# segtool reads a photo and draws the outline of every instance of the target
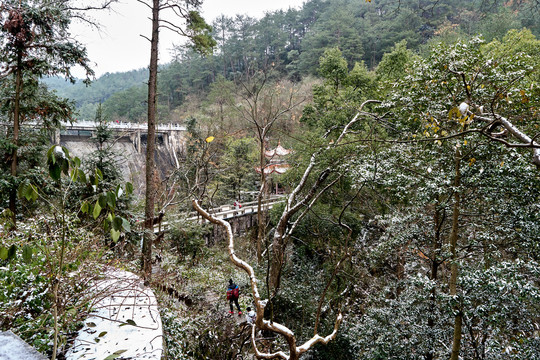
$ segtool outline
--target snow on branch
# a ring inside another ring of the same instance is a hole
[[[293,332],[284,325],[264,319],[264,309],[268,300],[261,300],[257,285],[257,280],[253,268],[246,262],[241,259],[235,254],[234,245],[234,236],[230,224],[224,220],[215,218],[201,207],[198,200],[192,199],[193,208],[205,219],[214,224],[222,226],[226,229],[228,244],[229,257],[234,264],[245,271],[249,275],[252,291],[254,304],[257,316],[252,331],[251,340],[255,354],[258,359],[270,359],[297,360],[305,352],[318,343],[326,344],[337,336],[337,332],[343,317],[339,312],[335,323],[333,332],[329,335],[325,337],[316,334],[308,341],[298,348],[296,345],[296,338]],[[282,335],[285,339],[289,347],[289,355],[282,351],[271,353],[263,353],[258,350],[255,339],[255,327],[264,330],[268,330]]]
[[[327,344],[336,337],[340,325],[343,318],[340,312],[337,317],[334,325],[334,329],[332,333],[325,337],[323,337],[317,334],[303,344],[302,346],[298,347],[298,353],[301,354],[307,351],[313,346],[318,343]]]
[[[540,167],[540,143],[536,142],[535,140],[537,137],[532,138],[520,130],[510,121],[506,118],[497,114],[494,114],[496,121],[500,122],[505,129],[519,140],[522,142],[521,146],[511,144],[501,139],[490,136],[487,134],[490,139],[502,142],[507,146],[512,147],[522,147],[520,146],[531,147],[533,150],[533,157],[532,161],[535,165]],[[475,116],[475,118],[492,123],[493,119],[487,117],[479,116]],[[486,135],[485,133],[482,134]]]

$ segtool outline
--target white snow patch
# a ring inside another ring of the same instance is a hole
[[[0,332],[0,359],[5,360],[44,360],[47,358],[45,356],[39,353],[15,334],[9,330],[5,332]]]
[[[58,158],[65,158],[65,154],[63,148],[60,146],[56,145],[54,149],[54,155]]]
[[[72,348],[66,354],[66,360],[89,359],[104,359],[116,353],[120,359],[161,359],[163,344],[162,326],[156,299],[151,289],[144,287],[141,279],[132,273],[120,270],[112,269],[105,273],[105,279],[95,284],[96,300],[92,314],[85,322],[84,327],[80,330]]]

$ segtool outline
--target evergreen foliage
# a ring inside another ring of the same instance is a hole
[[[170,229],[154,243],[150,267],[156,270],[149,285],[158,289],[169,359],[227,359],[254,356],[250,340],[251,326],[227,317],[223,291],[229,277],[242,286],[242,310],[260,296],[265,299],[264,320],[286,324],[300,345],[315,334],[331,334],[338,312],[345,316],[336,338],[326,346],[318,345],[303,355],[303,359],[499,359],[537,359],[540,351],[540,211],[540,180],[538,163],[540,118],[540,47],[538,19],[531,16],[535,2],[475,1],[310,0],[301,9],[270,12],[259,20],[242,15],[215,19],[212,30],[218,46],[213,53],[201,56],[192,48],[177,49],[177,59],[161,69],[157,94],[159,119],[183,122],[187,126],[185,149],[178,156],[177,167],[154,191]],[[6,159],[18,147],[20,177],[15,182],[5,161],[0,172],[0,209],[8,206],[8,193],[17,190],[24,217],[31,219],[19,232],[8,232],[9,217],[0,230],[0,327],[14,329],[41,351],[47,351],[51,341],[62,348],[90,300],[82,296],[88,275],[110,259],[117,264],[141,257],[138,244],[118,250],[131,231],[139,242],[146,230],[132,222],[130,214],[142,218],[141,205],[130,202],[131,185],[119,186],[118,156],[107,147],[113,140],[107,125],[110,120],[146,121],[148,91],[141,84],[147,70],[103,76],[87,89],[78,102],[86,111],[94,108],[96,151],[82,163],[61,146],[54,146],[46,153],[47,134],[23,127],[19,144],[10,142],[9,122],[15,79],[2,77],[0,116],[4,130],[0,139],[0,157]],[[290,170],[271,179],[293,196],[260,216],[261,223],[235,239],[235,248],[215,241],[212,225],[184,220],[193,217],[191,199],[198,198],[207,208],[232,202],[264,188],[254,168],[269,164],[262,151],[278,143],[293,150],[286,159]],[[37,120],[53,127],[61,120],[73,118],[70,102],[57,97],[70,94],[67,88],[54,93],[38,83],[40,69],[25,74],[21,105],[26,120]],[[260,351],[286,351],[291,344],[271,331],[261,333],[254,331]],[[226,250],[252,264],[261,294],[249,293],[251,278],[237,271],[225,254]],[[191,24],[210,31],[194,13]],[[194,45],[211,45],[204,35]],[[86,274],[72,278],[65,275],[72,271]],[[47,79],[49,88],[58,80]],[[138,269],[139,261],[127,263]]]
[[[271,63],[281,76],[297,81],[311,74],[318,74],[318,60],[328,48],[338,47],[351,69],[357,63],[363,61],[370,70],[376,69],[384,54],[390,53],[395,45],[405,40],[408,49],[414,52],[426,48],[427,44],[440,37],[457,38],[468,38],[482,32],[486,40],[501,39],[509,29],[519,29],[525,26],[536,36],[540,36],[540,26],[531,3],[518,1],[509,6],[501,1],[467,1],[463,0],[410,2],[387,0],[380,0],[376,2],[360,2],[352,0],[313,0],[305,3],[300,9],[280,10],[268,13],[259,20],[243,15],[232,17],[223,16],[213,21],[213,35],[218,43],[212,55],[202,57],[190,48],[177,48],[175,61],[163,66],[159,79],[160,95],[159,102],[164,116],[176,122],[172,111],[186,103],[186,94],[206,92],[220,74],[230,81],[257,69],[263,69]],[[141,92],[147,71],[142,69],[125,73],[105,74],[84,90],[82,82],[71,87],[67,84],[61,85],[57,81],[47,80],[50,87],[59,90],[60,94],[76,101],[82,118],[91,119],[99,102],[104,103],[104,112],[108,115],[136,122],[144,119],[144,105]],[[122,92],[109,101],[112,94]]]

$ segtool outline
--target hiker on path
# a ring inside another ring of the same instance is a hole
[[[250,324],[254,324],[256,319],[256,313],[250,308],[252,307],[247,307],[246,312],[247,310],[247,322]]]
[[[238,315],[242,315],[242,311],[241,310],[238,302],[239,294],[239,289],[238,285],[235,284],[232,279],[229,279],[229,285],[227,289],[227,298],[229,301],[230,309],[229,313],[233,315],[233,302],[235,303],[238,310]]]

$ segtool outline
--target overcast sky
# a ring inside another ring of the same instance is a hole
[[[92,62],[97,77],[107,72],[122,72],[149,66],[149,42],[140,35],[150,36],[151,24],[149,18],[150,10],[135,0],[121,0],[120,4],[115,5],[112,12],[104,12],[93,15],[103,27],[100,31],[75,23],[72,28],[72,34],[87,47],[89,57]],[[202,15],[209,24],[220,15],[233,16],[237,14],[246,14],[253,17],[261,18],[265,12],[281,9],[298,8],[307,0],[204,0],[202,8]],[[166,63],[171,60],[170,51],[174,43],[181,43],[182,40],[169,31],[160,31],[160,63]],[[80,77],[84,75],[80,69],[75,69],[74,73]]]

